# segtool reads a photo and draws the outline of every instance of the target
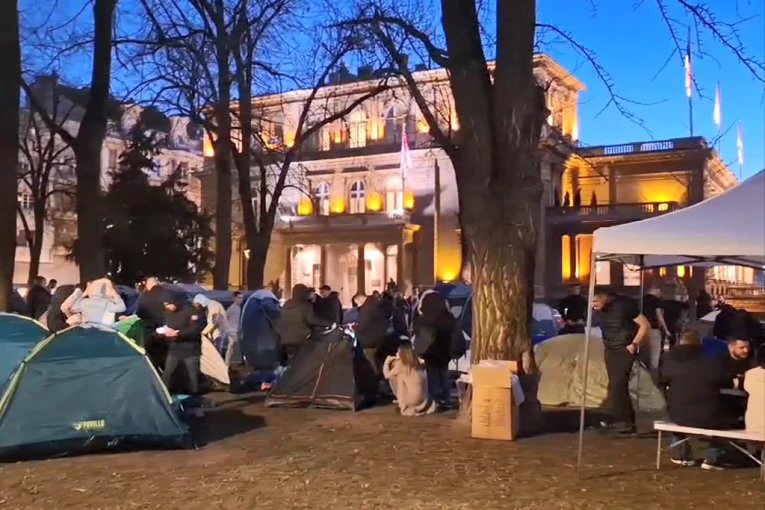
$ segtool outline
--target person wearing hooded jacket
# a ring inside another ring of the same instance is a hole
[[[457,325],[457,321],[449,310],[446,300],[434,290],[426,290],[420,297],[413,326],[415,350],[419,356],[423,358],[428,380],[429,394],[443,406],[448,406],[451,399],[450,386],[448,376],[448,367],[453,336]]]
[[[188,378],[188,394],[194,395],[199,393],[200,360],[202,352],[202,335],[203,323],[200,319],[196,309],[181,299],[173,298],[168,294],[168,299],[165,303],[165,326],[158,328],[157,333],[167,341],[167,355],[165,361],[163,373],[163,381],[169,389],[172,385],[173,379],[176,371],[182,366],[184,367]]]
[[[287,359],[291,360],[298,348],[307,342],[309,336],[318,328],[327,328],[332,326],[333,322],[316,316],[311,301],[311,290],[303,284],[297,284],[293,286],[291,298],[284,303],[281,317],[277,325],[281,345]]]

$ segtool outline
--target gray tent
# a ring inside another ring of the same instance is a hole
[[[585,358],[584,345],[585,334],[571,334],[554,337],[535,345],[535,356],[540,374],[538,397],[542,404],[551,406],[572,405],[581,405],[584,383],[582,370]],[[590,408],[604,408],[608,381],[604,360],[604,347],[601,338],[592,336],[590,340],[590,356],[585,407]],[[631,375],[630,390],[636,410],[645,411],[662,411],[666,405],[661,391],[655,386],[647,369],[640,363],[636,361]]]

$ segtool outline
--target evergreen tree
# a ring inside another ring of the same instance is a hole
[[[111,183],[105,196],[106,212],[103,223],[105,258],[107,268],[117,283],[132,284],[144,274],[152,274],[164,279],[199,281],[210,268],[214,257],[209,245],[213,234],[210,224],[211,218],[202,212],[185,194],[185,186],[177,169],[162,185],[152,185],[147,175],[159,170],[155,158],[164,149],[164,140],[138,125],[132,130],[129,147],[120,157],[119,168],[111,174]]]

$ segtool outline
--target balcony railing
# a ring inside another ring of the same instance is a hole
[[[631,221],[659,215],[674,211],[680,208],[678,202],[646,202],[644,203],[624,203],[580,206],[569,206],[551,207],[547,209],[547,219],[556,222],[595,221]]]
[[[357,214],[344,213],[325,215],[307,215],[283,216],[277,221],[276,228],[283,230],[289,230],[300,231],[304,230],[343,229],[349,229],[382,226],[404,225],[410,222],[410,213],[406,211],[397,211],[393,212],[369,212]]]
[[[609,156],[619,156],[632,154],[649,153],[683,150],[704,149],[708,148],[708,145],[702,137],[683,138],[623,144],[601,146],[583,147],[580,149],[583,157]]]

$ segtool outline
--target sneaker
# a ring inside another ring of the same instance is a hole
[[[696,465],[696,461],[694,460],[690,460],[672,457],[671,456],[670,460],[673,464],[678,465],[684,467],[691,467]]]
[[[701,467],[703,470],[714,471],[721,471],[725,469],[720,463],[706,460],[702,463]]]

